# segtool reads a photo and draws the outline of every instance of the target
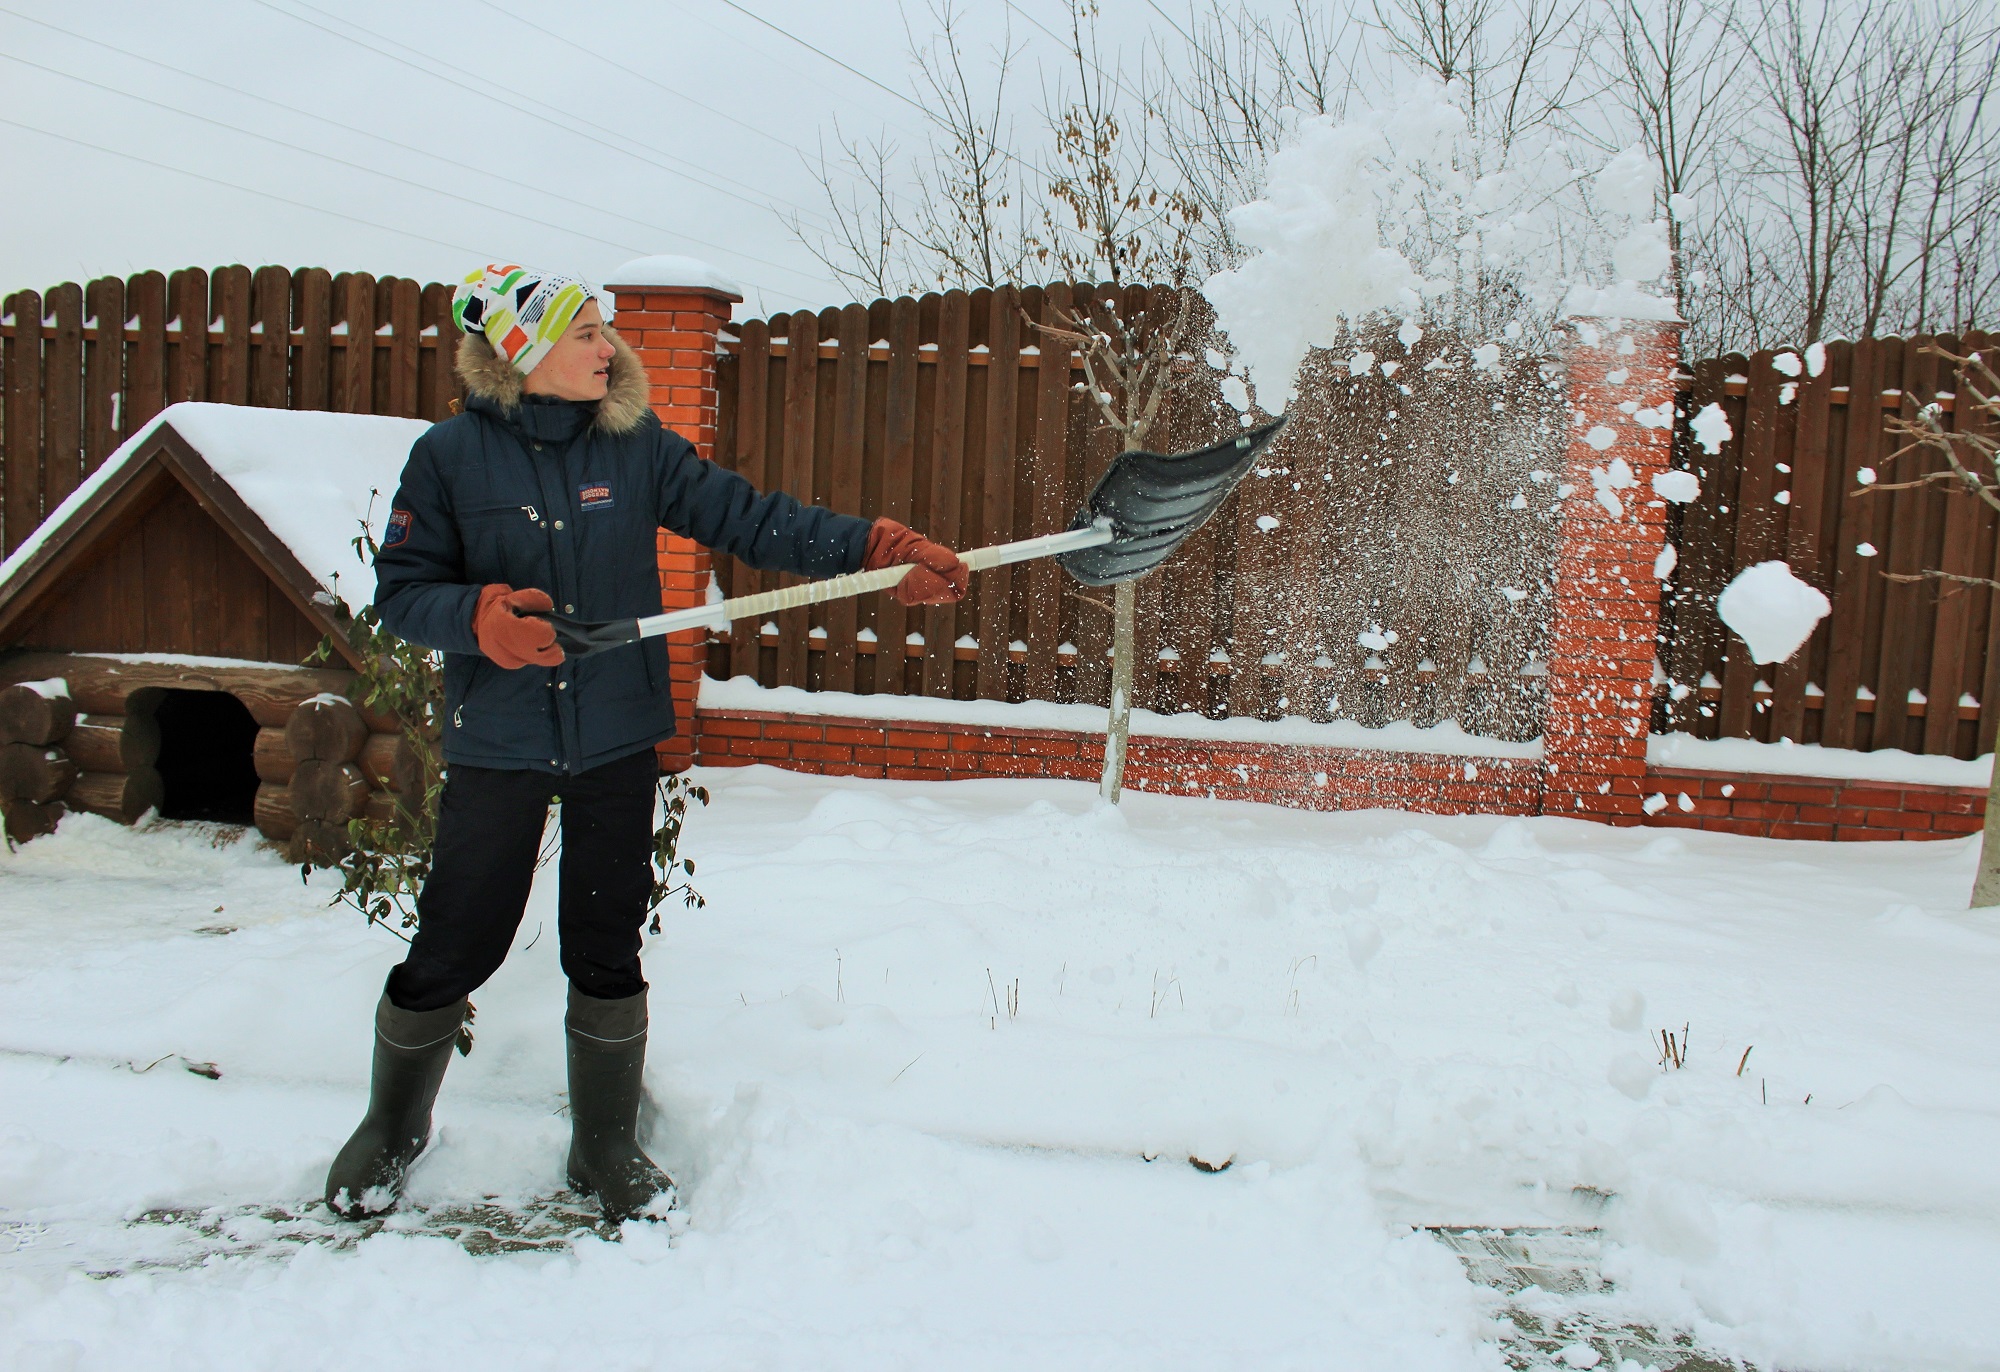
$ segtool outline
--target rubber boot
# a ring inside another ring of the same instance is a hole
[[[338,1154],[328,1174],[325,1196],[329,1207],[345,1218],[357,1218],[392,1208],[400,1194],[405,1174],[428,1142],[434,1102],[463,1022],[466,1006],[464,997],[435,1011],[407,1011],[394,1006],[385,991],[377,1006],[370,1100],[366,1117]]]
[[[641,1149],[637,1136],[648,1021],[645,993],[611,1001],[588,997],[571,985],[566,1023],[567,1054],[573,1136],[566,1170],[571,1187],[596,1196],[605,1219],[616,1224],[632,1218],[663,1218],[676,1202],[674,1183]]]

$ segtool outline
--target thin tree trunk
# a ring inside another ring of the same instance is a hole
[[[1114,804],[1119,801],[1129,738],[1136,611],[1136,581],[1117,583],[1114,601],[1114,637],[1111,693],[1104,768],[1100,785],[1100,797]],[[2000,807],[1994,807],[1994,813],[2000,814]]]
[[[2000,765],[1996,765],[1986,801],[1985,819],[1978,866],[1970,904],[1972,909],[2000,905]]]

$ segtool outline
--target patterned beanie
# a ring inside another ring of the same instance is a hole
[[[462,332],[477,330],[525,377],[557,342],[584,304],[596,298],[607,323],[613,316],[612,302],[606,294],[577,276],[540,273],[516,264],[490,264],[466,276],[453,294],[453,318]]]

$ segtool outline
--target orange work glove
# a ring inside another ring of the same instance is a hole
[[[874,570],[907,563],[914,567],[891,592],[905,606],[948,604],[962,599],[969,586],[969,571],[952,550],[925,537],[895,520],[884,518],[876,520],[866,542],[862,570]]]
[[[556,644],[554,628],[547,620],[531,617],[534,612],[551,612],[554,603],[548,594],[536,589],[515,590],[506,584],[488,584],[480,592],[472,622],[481,652],[501,668],[512,670],[532,665],[550,667],[560,664],[566,656]]]

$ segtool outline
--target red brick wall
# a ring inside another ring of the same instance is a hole
[[[1135,790],[1274,803],[1309,809],[1393,808],[1434,813],[1537,813],[1541,798],[1540,763],[1283,745],[1133,737],[1128,757],[1125,783]],[[1041,777],[1095,782],[1102,769],[1103,737],[1058,730],[968,726],[731,710],[702,712],[698,718],[695,761],[708,766],[743,766],[762,762],[820,774],[914,780],[958,780],[979,777]]]
[[[615,325],[645,365],[651,385],[651,405],[665,426],[689,440],[705,460],[713,460],[719,413],[715,362],[721,326],[730,320],[738,296],[710,288],[612,285],[608,286],[618,303]],[[681,735],[660,746],[662,767],[671,771],[683,770],[692,762],[695,700],[706,657],[707,630],[693,629],[667,637],[672,693]],[[691,541],[661,530],[657,538],[663,609],[680,609],[699,603],[706,592],[709,570],[708,553]]]
[[[1983,824],[1985,792],[1979,789],[1900,783],[1777,776],[1743,776],[1710,771],[1664,768],[1648,772],[1649,794],[1661,794],[1669,804],[1644,822],[1656,826],[1697,828],[1780,838],[1863,840],[1957,837],[1978,832]]]
[[[1137,791],[1255,801],[1314,810],[1395,809],[1423,813],[1544,814],[1607,820],[1600,810],[1573,811],[1567,803],[1575,793],[1547,788],[1541,762],[1286,745],[1134,737],[1125,780]],[[918,780],[1025,777],[1095,781],[1102,767],[1102,737],[1056,730],[938,724],[718,709],[697,716],[694,760],[704,766],[774,765],[815,774]],[[1983,820],[1983,790],[1909,784],[1763,776],[1643,766],[1634,787],[1636,823],[1651,827],[1683,827],[1780,838],[1825,839],[1949,838],[1977,832]],[[1643,802],[1658,794],[1666,808],[1649,816]]]

